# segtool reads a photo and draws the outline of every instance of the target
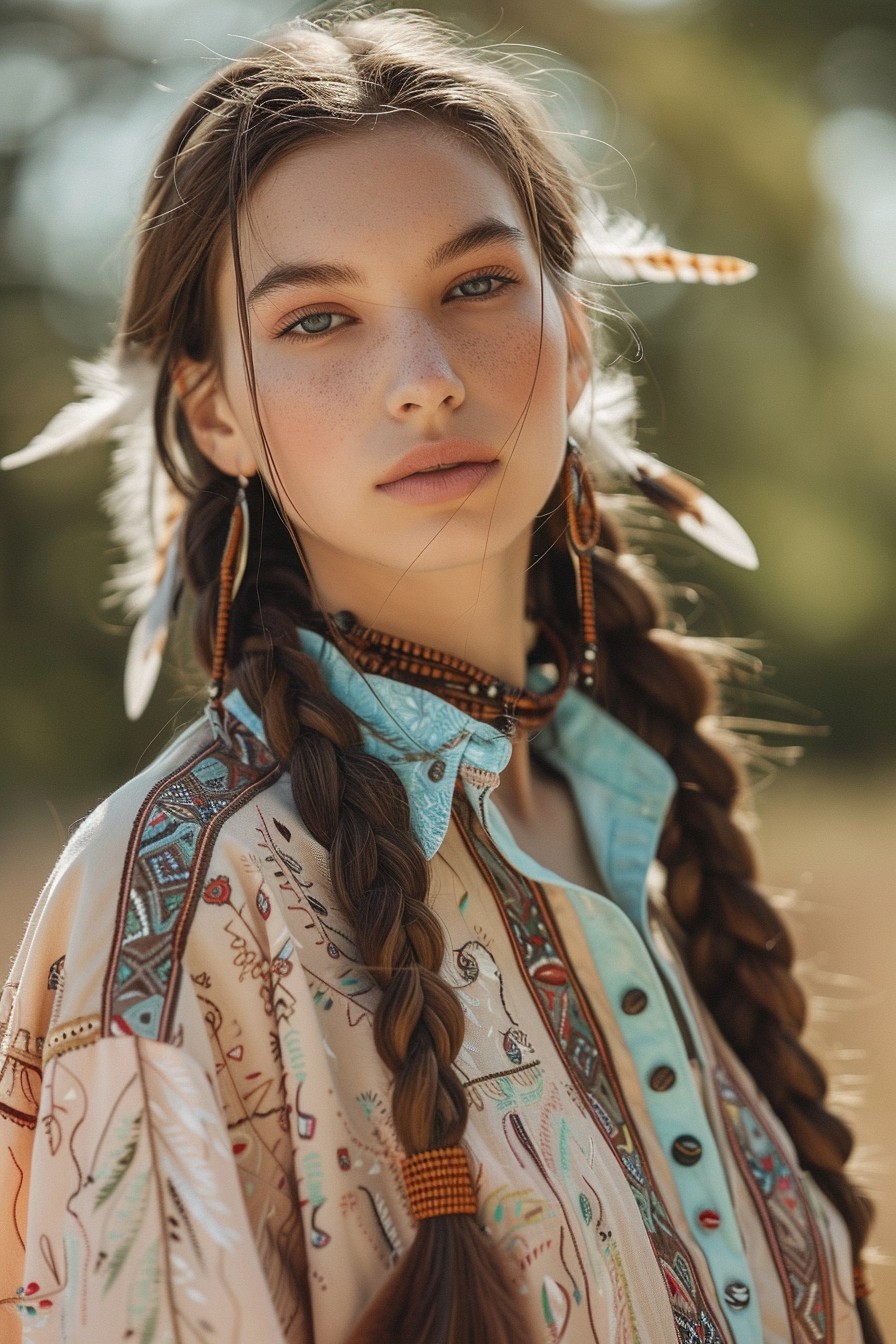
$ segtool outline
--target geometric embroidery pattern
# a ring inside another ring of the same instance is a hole
[[[140,808],[132,830],[120,891],[113,948],[104,985],[102,1033],[136,1035],[164,1041],[169,1037],[180,976],[181,957],[217,833],[228,813],[241,806],[280,773],[281,767],[264,745],[230,714],[224,716],[229,745],[216,740],[155,786]]]
[[[830,1284],[826,1259],[813,1216],[798,1175],[788,1161],[768,1128],[750,1107],[748,1100],[722,1066],[716,1065],[715,1080],[733,1152],[737,1158],[766,1231],[767,1240],[777,1268],[791,1318],[794,1344],[831,1344],[833,1333]]]
[[[532,990],[542,1018],[560,1050],[578,1090],[625,1174],[665,1281],[680,1344],[723,1344],[724,1338],[706,1300],[691,1256],[678,1236],[655,1183],[648,1160],[631,1117],[607,1047],[564,949],[541,887],[504,862],[461,793],[455,815],[473,858],[494,893],[497,908],[503,913],[520,966]]]

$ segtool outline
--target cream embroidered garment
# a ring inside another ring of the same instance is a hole
[[[92,815],[69,844],[33,916],[0,1005],[0,1201],[3,1223],[0,1341],[203,1341],[339,1344],[413,1236],[389,1109],[389,1078],[373,1046],[370,1015],[378,993],[363,970],[328,879],[327,854],[306,833],[255,716],[233,695],[225,745],[202,722]],[[357,674],[329,644],[303,634],[333,688],[364,720],[368,748],[397,767],[408,791],[415,828],[430,862],[432,901],[447,930],[445,974],[458,989],[468,1023],[459,1065],[472,1104],[466,1139],[476,1174],[480,1224],[504,1251],[531,1316],[533,1340],[589,1344],[859,1344],[846,1233],[839,1217],[797,1165],[788,1138],[710,1022],[647,905],[646,877],[674,780],[666,764],[637,738],[572,691],[538,748],[571,782],[608,894],[573,888],[520,853],[488,797],[511,750],[506,739],[425,692]]]

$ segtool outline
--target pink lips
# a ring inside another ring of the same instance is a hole
[[[497,469],[497,459],[493,450],[481,442],[455,438],[420,444],[404,456],[378,485],[378,489],[394,498],[415,503],[440,503],[467,496],[489,475]]]

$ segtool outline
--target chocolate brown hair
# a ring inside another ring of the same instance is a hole
[[[233,246],[239,280],[239,213],[264,171],[311,138],[383,113],[419,115],[465,138],[506,176],[531,222],[549,281],[567,286],[578,234],[576,177],[532,90],[510,73],[503,59],[484,58],[430,19],[394,11],[377,16],[345,15],[291,24],[264,46],[216,74],[188,103],[163,146],[145,200],[119,338],[123,351],[140,350],[161,366],[155,413],[158,447],[166,467],[188,498],[184,561],[194,605],[194,642],[199,663],[211,669],[219,567],[237,484],[198,454],[172,383],[180,359],[215,364],[213,285],[225,247]],[[234,605],[228,656],[228,677],[261,716],[270,745],[289,770],[296,807],[311,835],[328,849],[335,894],[354,926],[359,952],[382,990],[373,1023],[376,1047],[393,1078],[392,1109],[397,1139],[408,1154],[462,1141],[468,1102],[454,1063],[465,1033],[461,1004],[441,972],[445,948],[440,923],[427,903],[427,863],[412,831],[406,794],[393,771],[364,752],[358,722],[325,687],[316,662],[301,649],[296,624],[320,622],[294,541],[261,479],[254,477],[249,488],[251,550],[246,581]],[[844,1216],[857,1260],[869,1226],[870,1206],[843,1174],[853,1141],[846,1126],[825,1108],[825,1074],[800,1041],[806,1001],[792,974],[793,949],[788,933],[758,887],[751,847],[732,815],[742,784],[735,762],[700,727],[716,698],[712,675],[673,633],[657,594],[620,559],[620,531],[607,520],[594,564],[601,648],[595,698],[668,760],[680,782],[660,844],[668,902],[682,932],[687,968],[720,1028],[786,1125],[803,1165]],[[530,1328],[507,1263],[470,1215],[427,1219],[353,1332],[352,1344],[520,1344]],[[531,577],[531,604],[560,616],[572,645],[577,638],[575,586],[558,520],[563,512],[558,484]],[[238,293],[250,388],[254,392],[244,293]],[[881,1339],[865,1303],[861,1305],[866,1342]]]

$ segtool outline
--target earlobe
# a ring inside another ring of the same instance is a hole
[[[185,357],[175,366],[172,381],[197,448],[211,464],[227,475],[249,477],[256,474],[257,468],[245,436],[234,415],[217,369],[211,364],[198,362]]]

